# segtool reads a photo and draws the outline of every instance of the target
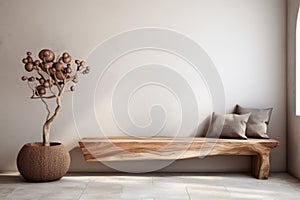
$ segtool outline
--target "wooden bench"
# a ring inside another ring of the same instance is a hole
[[[152,160],[184,159],[204,156],[225,155],[248,155],[252,156],[252,170],[253,176],[259,179],[266,179],[268,178],[270,166],[269,159],[270,150],[276,147],[280,143],[276,140],[270,139],[250,139],[246,140],[232,139],[219,139],[200,137],[182,137],[178,138],[166,137],[156,137],[141,139],[126,137],[112,137],[108,138],[85,138],[78,142],[82,150],[86,161],[88,162],[107,161]]]

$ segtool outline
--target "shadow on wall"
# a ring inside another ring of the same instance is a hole
[[[173,163],[167,167],[166,167],[157,171],[159,172],[218,172],[251,172],[251,160],[250,156],[213,156],[211,157],[207,157],[203,159],[199,159],[195,158],[192,159],[178,160]],[[69,172],[117,172],[117,171],[106,166],[100,162],[86,162],[83,155],[81,150],[79,147],[75,147],[70,151],[71,161]],[[127,166],[131,166],[135,168],[142,168],[143,166],[147,166],[147,163],[152,161],[123,161],[119,164],[123,164]],[[239,163],[239,165],[231,165],[234,163]],[[160,162],[159,160],[155,162]]]

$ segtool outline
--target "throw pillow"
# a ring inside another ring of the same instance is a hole
[[[267,134],[268,125],[269,123],[272,111],[272,108],[263,109],[249,108],[245,108],[238,105],[236,107],[236,113],[239,114],[251,113],[251,114],[247,123],[246,134],[247,137],[260,138],[269,138],[269,136]]]
[[[243,139],[247,139],[246,134],[246,125],[250,114],[251,113],[242,115],[232,114],[227,114],[225,115],[213,113],[210,126],[208,131],[207,133],[207,137],[213,137],[230,138]]]

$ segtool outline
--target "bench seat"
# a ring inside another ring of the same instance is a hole
[[[267,179],[269,174],[270,165],[269,158],[270,150],[278,146],[279,142],[273,139],[249,139],[245,140],[235,139],[220,139],[200,137],[160,137],[144,138],[122,137],[111,137],[107,138],[85,138],[78,142],[82,150],[84,157],[87,162],[110,161],[149,160],[187,159],[192,158],[219,155],[248,155],[252,156],[252,168],[253,176],[259,179]]]

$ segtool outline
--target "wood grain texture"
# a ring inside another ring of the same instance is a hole
[[[220,139],[200,137],[191,138],[187,137],[174,138],[170,137],[139,138],[121,137],[112,137],[108,138],[86,138],[80,141],[79,144],[83,152],[86,162],[109,161],[150,160],[166,160],[183,159],[208,156],[221,155],[249,155],[253,156],[253,174],[256,178],[263,179],[267,179],[268,177],[270,165],[269,158],[270,150],[279,145],[278,141],[271,139],[250,139],[246,140],[232,139]]]

